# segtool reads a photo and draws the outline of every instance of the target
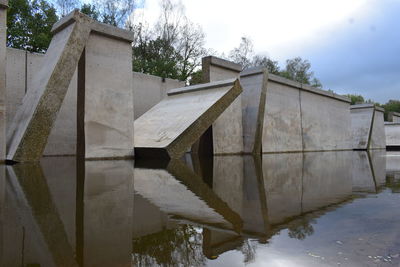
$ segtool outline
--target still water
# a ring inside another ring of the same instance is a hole
[[[400,152],[375,151],[370,153],[347,151],[265,155],[261,157],[243,156],[223,156],[205,159],[188,156],[179,161],[162,162],[144,161],[78,161],[74,158],[44,158],[40,164],[20,164],[12,166],[0,166],[0,266],[233,266],[400,266]]]

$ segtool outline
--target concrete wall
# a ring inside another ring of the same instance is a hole
[[[32,53],[17,49],[7,48],[7,55],[8,59],[6,64],[7,82],[6,90],[7,92],[7,105],[6,109],[7,125],[11,123],[17,110],[21,105],[26,92],[31,86],[33,78],[36,72],[40,69],[45,54]],[[46,147],[44,152],[44,156],[75,155],[76,151],[77,121],[76,122],[77,102],[77,72],[75,72],[54,125],[48,138]],[[165,97],[168,90],[185,86],[184,82],[171,79],[164,80],[160,77],[146,74],[133,72],[134,116],[138,118]]]
[[[281,152],[316,151],[346,150],[352,149],[350,129],[350,114],[349,110],[350,102],[347,98],[325,91],[321,90],[270,74],[267,87],[263,133],[262,136],[262,153]]]
[[[386,141],[386,145],[387,147],[391,146],[391,147],[395,146],[396,147],[400,147],[400,123],[395,123],[385,122],[385,129]]]
[[[243,137],[242,114],[242,103],[241,96],[238,96],[233,102],[218,118],[212,125],[213,150],[214,154],[237,154],[243,152]],[[202,62],[203,74],[203,82],[208,82],[224,80],[231,78],[238,78],[242,67],[237,64],[218,58],[210,56],[203,58]]]
[[[6,89],[5,91],[6,85],[6,68],[5,70],[6,62],[6,34],[7,12],[7,7],[8,1],[4,0],[1,0],[0,5],[0,162],[4,161],[6,154]]]
[[[389,112],[388,115],[388,120],[389,122],[400,123],[400,113],[394,112]]]
[[[183,87],[185,86],[185,82],[172,79],[165,78],[165,79],[157,76],[145,74],[143,73],[133,72],[133,80],[134,102],[134,115],[135,119],[138,118],[151,108],[158,103],[167,96],[167,91],[171,89]]]
[[[385,136],[384,121],[384,109],[376,107],[372,104],[363,104],[359,105],[351,105],[351,127],[353,142],[353,148],[365,150],[370,149],[384,149],[386,146]]]

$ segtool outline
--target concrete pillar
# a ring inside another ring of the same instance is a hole
[[[6,15],[8,4],[8,0],[0,0],[0,163],[5,160],[6,152],[6,107],[6,76],[5,71],[6,65],[6,37],[7,13]]]
[[[212,134],[213,154],[238,154],[243,152],[243,139],[242,116],[242,100],[240,95],[234,101],[217,119],[212,126]],[[238,77],[242,68],[240,65],[232,62],[211,56],[202,59],[203,77],[203,82],[210,82],[234,78]],[[210,142],[201,141],[197,146],[201,146]],[[196,153],[196,147],[194,149]]]
[[[78,69],[78,97],[82,97],[82,89],[84,89],[84,100],[78,99],[78,116],[82,114],[79,110],[84,110],[83,121],[83,126],[78,117],[78,146],[82,144],[79,141],[81,131],[79,127],[84,127],[85,158],[110,158],[133,157],[133,151],[134,147],[133,138],[134,115],[133,104],[132,71],[132,35],[118,29],[105,26],[97,31],[91,33],[84,54],[84,58],[85,66]],[[84,70],[84,74],[79,73]],[[80,87],[84,84],[84,88]]]

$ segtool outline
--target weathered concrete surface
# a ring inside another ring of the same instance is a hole
[[[389,112],[388,115],[388,120],[389,122],[400,123],[400,113],[396,112]]]
[[[264,121],[266,96],[268,77],[268,71],[264,68],[254,68],[256,69],[251,69],[241,72],[240,77],[241,84],[243,88],[242,99],[242,115],[243,137],[243,152],[246,153],[260,154],[262,151],[262,137]]]
[[[134,170],[132,161],[86,161],[84,169],[85,190],[84,191],[84,208],[83,223],[83,243],[81,247],[83,258],[83,264],[81,266],[131,266],[133,209],[133,194]]]
[[[134,122],[135,134],[135,152],[138,157],[159,157],[180,158],[187,150],[211,125],[220,115],[241,93],[242,89],[238,80],[227,80],[218,82],[181,88],[169,92],[167,97],[139,118]]]
[[[386,147],[400,147],[400,123],[389,122],[385,122],[385,127],[386,143]]]
[[[108,158],[129,157],[133,156],[133,128],[134,122],[132,79],[132,65],[131,61],[132,53],[131,41],[111,38],[92,32],[85,49],[85,83],[84,110],[85,158]]]
[[[349,108],[350,99],[325,91],[321,90],[274,75],[269,75],[266,97],[266,102],[262,140],[262,153],[282,152],[317,151],[346,150],[351,149],[350,120]]]
[[[242,103],[241,96],[238,96],[233,102],[218,118],[212,125],[212,133],[213,153],[217,155],[220,154],[237,154],[243,152],[243,137],[242,114]],[[242,69],[240,65],[218,58],[211,56],[203,58],[202,62],[203,76],[203,83],[211,82],[229,79],[230,78],[238,78],[241,70]]]
[[[391,174],[400,172],[400,152],[396,151],[388,151],[386,154],[386,173]]]
[[[0,3],[0,163],[4,161],[6,157],[6,40],[7,32],[6,28],[7,22],[7,8],[8,0],[2,0]]]
[[[11,123],[17,110],[21,105],[26,92],[31,86],[33,78],[41,67],[44,56],[44,54],[31,53],[26,51],[12,48],[7,48],[7,93],[8,98],[6,108],[7,126]],[[76,155],[77,130],[76,118],[77,108],[77,72],[76,70],[69,86],[68,90],[47,141],[47,144],[43,154],[45,156],[55,156]],[[171,79],[163,79],[160,77],[141,73],[133,72],[134,114],[135,118],[139,117],[164,98],[167,94],[167,90],[185,86],[184,82]]]
[[[168,90],[185,86],[185,82],[167,78],[162,78],[157,76],[145,74],[143,73],[133,72],[133,83],[134,105],[134,118],[137,119],[138,118],[167,96]]]
[[[365,150],[370,149],[384,149],[386,145],[384,127],[383,113],[383,109],[376,107],[372,104],[363,104],[359,105],[351,105],[351,126],[353,142],[353,148]]]
[[[37,161],[42,156],[49,135],[77,65],[80,57],[88,39],[90,31],[89,18],[80,13],[74,12],[74,20],[72,24],[67,24],[63,30],[55,32],[47,52],[43,61],[43,66],[36,76],[32,84],[32,89],[27,92],[26,100],[16,114],[7,134],[7,159],[15,161]]]

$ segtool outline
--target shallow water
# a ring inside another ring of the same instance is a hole
[[[1,266],[242,266],[399,266],[400,259],[400,152],[375,151],[370,153],[347,151],[264,155],[260,157],[242,156],[225,156],[203,159],[187,156],[179,161],[163,162],[141,161],[78,161],[74,158],[44,158],[40,164],[20,164],[12,166],[0,166],[0,260]]]

